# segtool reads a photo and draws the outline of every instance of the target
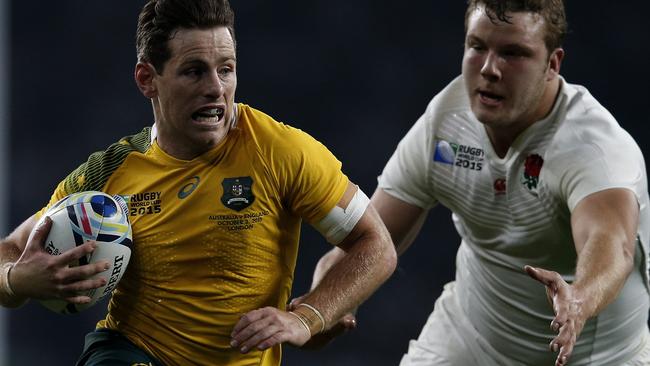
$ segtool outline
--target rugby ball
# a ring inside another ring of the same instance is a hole
[[[50,300],[42,300],[40,304],[55,312],[65,314],[77,313],[90,307],[103,298],[109,295],[123,276],[130,259],[132,242],[132,233],[126,201],[121,196],[111,196],[102,192],[94,191],[86,191],[69,195],[56,203],[45,212],[41,220],[48,216],[52,219],[52,226],[44,244],[45,251],[52,255],[59,255],[90,240],[95,240],[97,244],[96,250],[69,266],[83,265],[105,260],[109,262],[110,266],[108,270],[97,274],[91,278],[107,278],[107,283],[99,288],[87,291],[81,294],[91,297],[91,301],[86,304],[72,304],[60,299]]]

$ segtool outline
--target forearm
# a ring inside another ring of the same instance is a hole
[[[318,262],[315,268],[312,281],[311,288],[309,289],[313,290],[322,280],[330,269],[346,256],[346,252],[341,249],[335,246],[334,248],[325,254]]]
[[[579,254],[573,286],[582,301],[586,318],[594,317],[615,299],[623,286],[633,267],[634,259],[634,243],[625,243],[625,240],[634,240],[629,238],[613,238],[608,234],[592,235]]]
[[[392,273],[396,264],[396,254],[386,231],[377,233],[367,234],[359,238],[346,252],[336,249],[328,253],[319,263],[314,275],[314,281],[316,285],[310,293],[304,298],[303,302],[311,305],[320,311],[325,321],[325,327],[328,328],[345,314],[358,306],[374,292]]]

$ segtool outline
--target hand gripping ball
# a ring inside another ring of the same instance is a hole
[[[98,243],[96,249],[88,255],[79,259],[77,263],[70,264],[70,266],[84,265],[104,260],[109,261],[110,267],[107,271],[96,274],[93,278],[107,277],[107,283],[102,287],[87,291],[82,294],[91,297],[90,303],[84,304],[72,304],[62,300],[42,300],[41,303],[47,308],[58,313],[68,314],[82,311],[90,307],[113,291],[125,272],[130,258],[132,242],[132,232],[129,220],[127,204],[121,196],[111,196],[102,192],[94,191],[86,191],[71,194],[56,203],[46,211],[41,220],[48,216],[52,219],[52,226],[44,245],[47,252],[52,255],[57,255],[93,239]]]

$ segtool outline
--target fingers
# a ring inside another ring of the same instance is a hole
[[[572,322],[570,322],[560,328],[560,332],[557,337],[552,340],[549,346],[550,346],[552,352],[558,352],[555,365],[558,366],[564,366],[567,362],[571,355],[575,345],[576,339],[576,333],[574,328]]]
[[[104,278],[97,278],[95,279],[88,279],[76,281],[61,287],[62,292],[77,294],[104,286],[108,281]]]
[[[37,251],[42,250],[45,241],[50,230],[52,225],[52,221],[49,216],[45,216],[32,231],[30,234],[26,248],[26,250]]]
[[[569,315],[573,310],[565,306],[559,306],[556,317],[551,321],[551,328],[559,334],[551,341],[550,346],[552,352],[558,352],[558,354],[555,365],[558,366],[562,366],[566,365],[567,361],[570,357],[574,348],[577,338],[577,336],[581,330],[580,322],[569,316]]]
[[[301,345],[308,340],[310,336],[309,332],[299,321],[295,316],[286,312],[271,307],[255,310],[245,314],[233,328],[231,346],[237,348],[244,354],[254,348],[262,350],[272,347],[279,343],[288,342],[295,345]]]
[[[256,348],[259,350],[263,350],[288,340],[288,339],[282,328],[276,324],[268,322],[256,331],[247,332],[247,334],[240,334],[245,340],[241,342],[239,348],[241,353],[247,353],[250,349]],[[247,335],[250,337],[246,338]]]
[[[77,304],[82,305],[80,304],[85,304],[90,303],[91,299],[92,300],[90,296],[76,295],[78,296],[73,296],[65,298],[64,300],[70,303]]]
[[[88,279],[99,273],[103,272],[109,269],[110,265],[108,261],[100,261],[100,262],[74,267],[69,268],[65,273],[66,280],[69,282],[83,280]]]
[[[63,266],[67,266],[69,264],[76,264],[79,259],[85,256],[89,255],[96,249],[97,245],[95,241],[89,241],[72,249],[66,251],[56,257],[56,261],[59,265]]]
[[[562,366],[566,365],[573,351],[578,336],[582,330],[584,323],[580,315],[580,302],[573,299],[570,286],[562,281],[559,286],[553,301],[553,308],[555,315],[550,325],[552,330],[558,334],[551,342],[549,346],[554,353],[558,353],[555,364],[557,366]]]
[[[530,277],[544,284],[546,288],[546,292],[553,309],[555,316],[552,320],[550,326],[553,331],[559,334],[548,344],[551,351],[558,354],[556,359],[555,366],[565,366],[572,353],[579,333],[581,332],[584,321],[581,317],[580,301],[576,301],[572,289],[557,272],[536,268],[529,266],[525,266],[524,269]]]
[[[85,265],[69,267],[69,265],[78,263],[79,259],[92,253],[96,247],[95,241],[89,241],[58,256],[52,256],[50,264],[53,271],[52,280],[59,297],[64,299],[70,302],[82,304],[91,301],[90,297],[83,295],[84,292],[102,287],[107,283],[107,279],[103,277],[97,278],[92,277],[109,269],[111,265],[106,261],[102,261]]]

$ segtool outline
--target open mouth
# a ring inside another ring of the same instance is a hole
[[[223,118],[225,110],[221,107],[207,107],[198,110],[192,114],[192,119],[199,122],[217,122]]]
[[[496,104],[500,102],[505,98],[501,96],[490,92],[484,91],[478,91],[479,96],[482,101],[488,104]]]

